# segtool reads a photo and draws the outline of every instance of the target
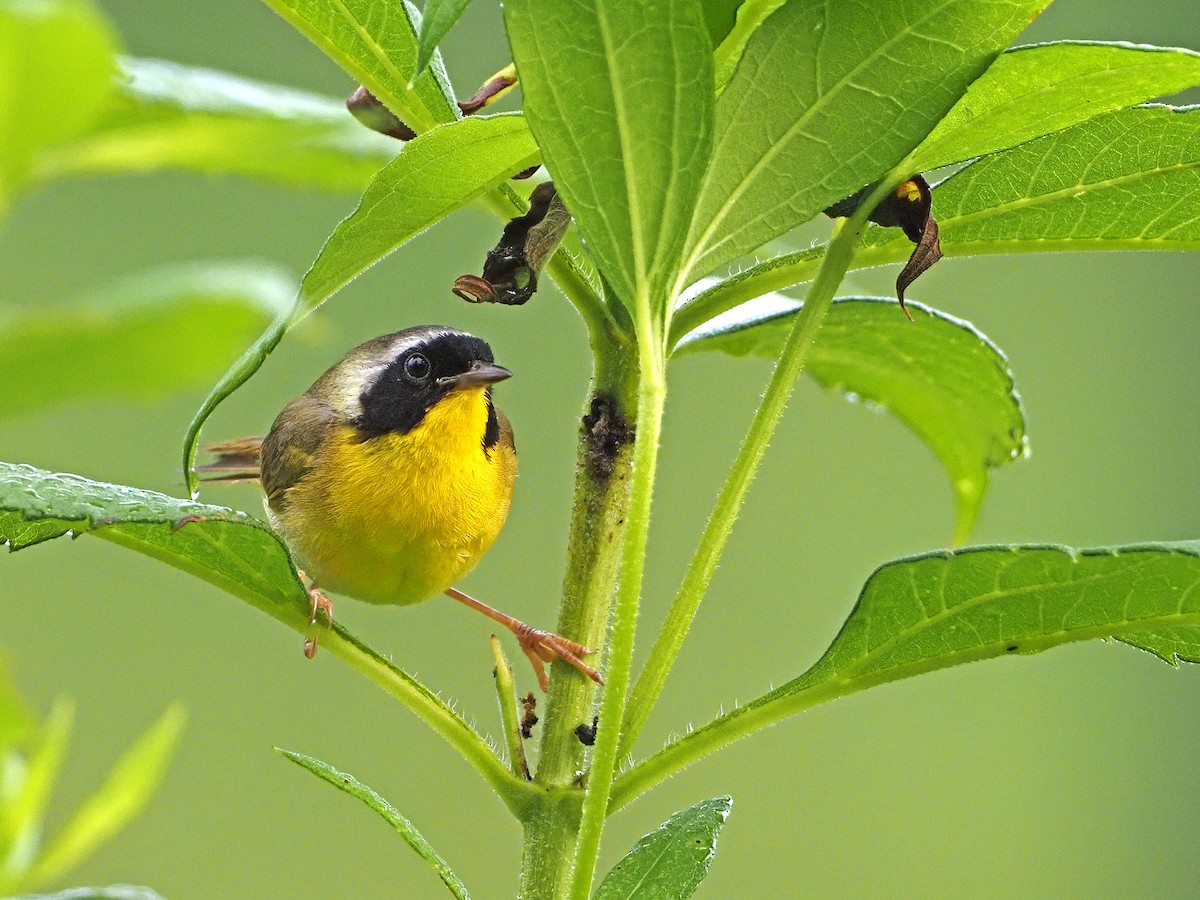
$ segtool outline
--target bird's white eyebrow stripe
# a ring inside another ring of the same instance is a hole
[[[429,343],[436,339],[453,333],[451,329],[445,328],[436,328],[423,330],[419,333],[403,335],[393,343],[388,361],[389,363],[405,351],[417,346]]]

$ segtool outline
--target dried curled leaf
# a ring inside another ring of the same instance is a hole
[[[869,220],[883,227],[899,227],[916,246],[897,278],[896,285],[897,298],[904,313],[912,321],[905,304],[904,292],[922,274],[942,257],[937,223],[932,213],[932,197],[930,187],[922,175],[916,175],[896,187],[893,192],[872,211]],[[867,193],[873,189],[873,185],[864,188],[847,198],[827,208],[824,213],[833,218],[847,217],[857,210]]]
[[[453,290],[456,295],[470,303],[493,302],[509,305],[524,305],[536,291],[538,275],[558,247],[572,218],[554,188],[553,182],[544,182],[536,187],[530,197],[530,207],[527,213],[512,219],[506,224],[499,242],[487,255],[481,276],[463,275],[456,279]]]

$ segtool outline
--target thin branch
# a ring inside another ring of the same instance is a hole
[[[876,199],[890,189],[891,180],[886,180],[843,225],[827,248],[819,273],[794,324],[762,400],[711,514],[700,542],[632,694],[622,723],[620,753],[630,753],[663,687],[705,593],[741,507],[783,413],[837,289],[852,261]]]

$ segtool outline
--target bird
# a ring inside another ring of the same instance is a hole
[[[313,634],[304,644],[309,657],[316,653],[318,613],[332,625],[332,604],[327,591],[375,604],[411,605],[443,593],[513,631],[543,690],[549,686],[544,664],[560,658],[600,684],[602,676],[580,658],[595,652],[568,638],[528,626],[457,589],[454,585],[473,569],[501,531],[508,514],[518,465],[512,426],[492,400],[492,387],[513,374],[495,363],[490,345],[478,337],[447,327],[428,324],[381,336],[353,348],[300,396],[284,406],[264,438],[243,438],[207,446],[215,461],[198,469],[206,481],[259,481],[267,517],[289,551],[308,588]]]

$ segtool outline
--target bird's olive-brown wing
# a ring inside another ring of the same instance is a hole
[[[286,507],[288,490],[310,473],[316,464],[319,451],[337,420],[337,413],[326,404],[306,394],[289,403],[276,419],[262,445],[261,468],[261,481],[272,510],[281,511]]]

